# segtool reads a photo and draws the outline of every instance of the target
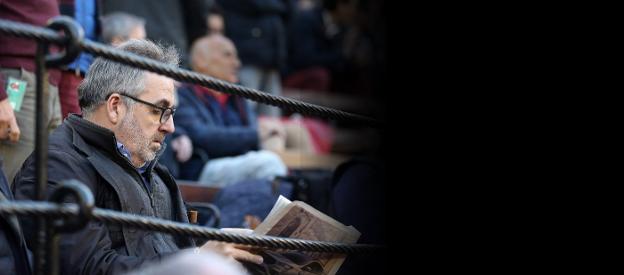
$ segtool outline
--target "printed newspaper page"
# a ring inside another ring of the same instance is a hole
[[[254,234],[313,240],[347,243],[356,243],[360,234],[353,226],[346,226],[308,205],[299,201],[292,202],[281,196],[265,220],[254,230]],[[311,252],[302,252],[290,250],[266,250],[257,252],[264,258],[263,266],[250,270],[255,274],[335,274],[346,258],[345,254],[335,254]]]

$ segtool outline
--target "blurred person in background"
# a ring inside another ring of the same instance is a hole
[[[144,19],[124,12],[114,12],[103,17],[101,26],[102,28],[102,42],[111,45],[116,46],[130,39],[146,39],[145,21]]]
[[[13,201],[13,196],[10,183],[24,160],[34,150],[35,90],[36,83],[34,74],[35,68],[36,41],[2,34],[0,38],[0,202]],[[2,214],[0,218],[0,269],[3,274],[31,274],[31,264],[30,260],[19,222],[15,216]],[[40,26],[46,26],[49,19],[60,14],[57,1],[47,1],[1,0],[0,5],[0,18]],[[48,109],[46,126],[53,128],[60,123],[61,113],[57,87],[60,73],[56,70],[49,70],[45,77],[44,92],[44,101]],[[9,180],[5,175],[5,170],[9,175]],[[9,161],[5,167],[5,160]]]
[[[2,168],[9,183],[13,182],[15,175],[28,155],[34,150],[35,134],[35,118],[36,114],[35,105],[36,98],[35,59],[37,44],[35,40],[7,35],[0,35],[0,158],[4,158],[4,164]],[[0,18],[7,20],[45,27],[50,19],[60,14],[57,1],[53,0],[32,1],[28,0],[1,0],[0,5]],[[43,114],[48,133],[60,125],[62,118],[58,89],[60,70],[50,68],[45,75],[43,97],[47,112]],[[51,47],[51,53],[59,50],[55,47]]]
[[[71,113],[80,114],[80,109],[78,101],[77,87],[83,79],[89,67],[93,61],[93,56],[83,51],[80,56],[67,66],[63,66],[59,86],[59,95],[61,107],[62,118],[66,118]],[[82,28],[84,32],[84,38],[93,41],[97,41],[98,37],[99,23],[98,9],[96,0],[59,0],[59,6],[61,14],[67,16],[72,17]]]
[[[271,179],[276,176],[283,176],[288,171],[280,158],[274,153],[260,149],[272,146],[271,141],[275,137],[284,135],[283,130],[275,125],[268,125],[258,130],[256,117],[243,98],[218,92],[198,85],[184,85],[178,89],[179,102],[178,113],[178,128],[190,137],[197,152],[188,163],[184,164],[180,172],[182,179],[197,180],[204,184],[221,187],[248,179]],[[237,83],[240,64],[234,44],[227,38],[221,35],[210,35],[197,40],[193,45],[191,52],[191,65],[194,71],[232,83]]]
[[[215,0],[160,0],[156,1],[150,0],[107,0],[102,2],[103,15],[107,15],[116,12],[123,12],[143,18],[145,21],[146,34],[148,39],[169,45],[174,45],[180,53],[181,57],[181,66],[187,68],[188,66],[188,50],[190,43],[207,32],[207,28],[205,20],[205,12],[209,10]]]
[[[210,9],[207,14],[206,18],[207,30],[207,34],[224,34],[225,22],[224,24],[223,12],[221,8],[215,3]]]

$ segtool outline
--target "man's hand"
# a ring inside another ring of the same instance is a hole
[[[262,264],[263,260],[261,256],[253,254],[245,250],[249,248],[249,246],[215,241],[209,241],[199,248],[204,251],[210,251],[218,253],[227,257],[233,259],[240,261],[246,261],[258,264]],[[244,234],[250,234],[253,230],[233,228],[231,229],[225,228],[220,230],[231,233]]]
[[[173,149],[176,153],[176,157],[179,162],[183,163],[189,160],[192,155],[193,150],[193,146],[191,141],[189,137],[186,135],[182,135],[172,140],[171,144]]]
[[[282,151],[285,149],[286,137],[286,130],[283,124],[279,120],[271,118],[262,118],[258,120],[258,132],[261,148],[274,151]]]
[[[278,136],[285,139],[286,134],[286,130],[283,124],[279,120],[272,118],[262,118],[258,120],[258,131],[259,137],[261,142],[265,141],[275,136]]]
[[[13,109],[10,105],[8,98],[0,101],[0,140],[8,139],[12,142],[18,142],[21,133],[16,121]]]

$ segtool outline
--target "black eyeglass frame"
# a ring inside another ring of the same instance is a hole
[[[161,124],[167,123],[165,122],[169,120],[170,116],[171,117],[174,115],[177,109],[173,107],[164,107],[136,98],[136,97],[121,93],[117,93],[121,96],[127,97],[133,100],[138,102],[152,107],[157,109],[161,111],[160,120],[159,120]],[[170,110],[170,115],[169,113],[165,119],[165,113]]]

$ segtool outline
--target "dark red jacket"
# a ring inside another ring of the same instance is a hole
[[[40,26],[46,26],[49,19],[59,15],[59,4],[57,0],[0,0],[0,19],[8,20]],[[28,71],[35,72],[35,63],[34,59],[37,45],[35,40],[6,35],[0,35],[0,67],[5,68],[23,68]],[[0,73],[0,100],[6,99],[6,82],[5,76]],[[58,71],[50,71],[50,82],[54,84],[58,84]]]

